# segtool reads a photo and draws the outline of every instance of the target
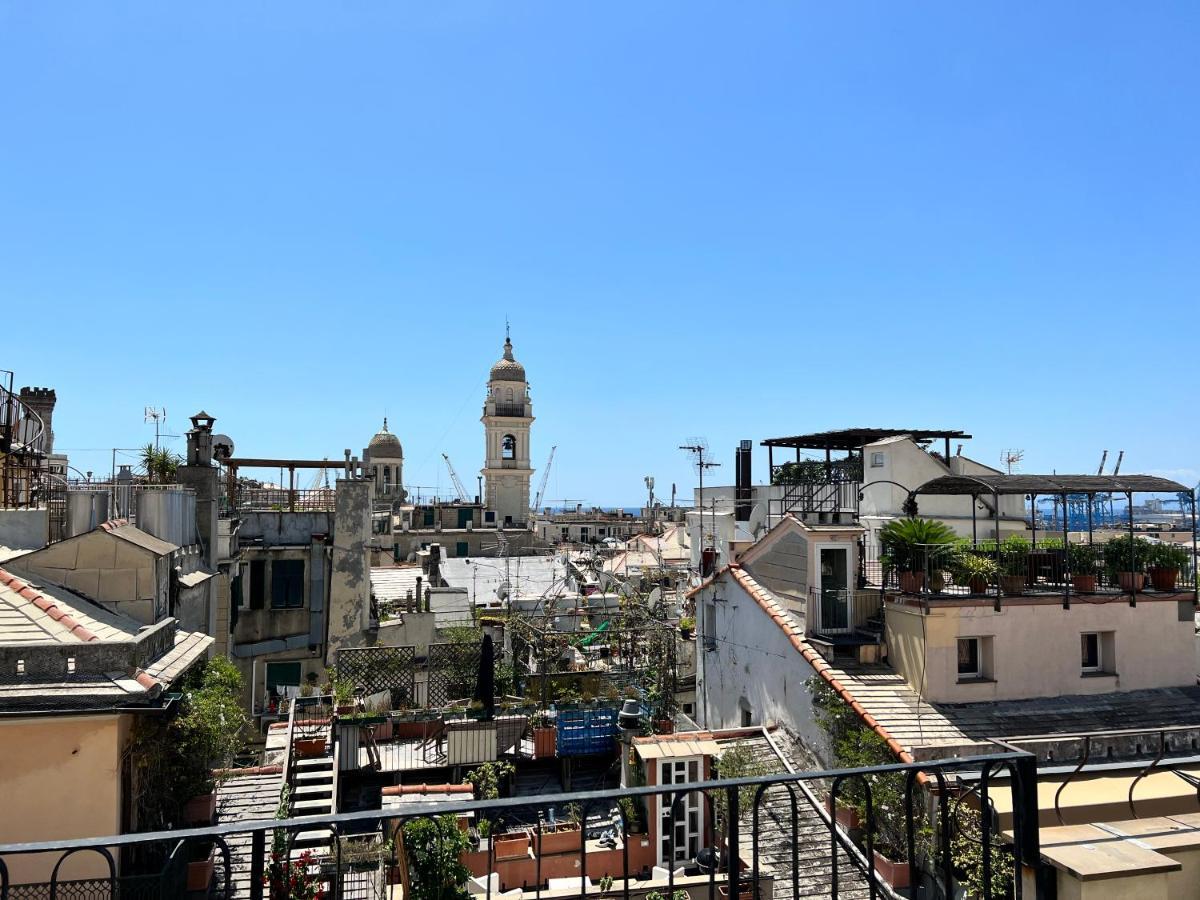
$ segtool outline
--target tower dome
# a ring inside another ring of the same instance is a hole
[[[525,370],[522,364],[515,360],[512,350],[512,344],[510,338],[506,336],[503,355],[501,359],[495,363],[491,369],[490,376],[490,381],[502,381],[525,382],[526,378]]]
[[[383,421],[383,428],[371,440],[368,446],[369,455],[373,458],[403,458],[403,453],[401,444],[397,436],[388,431],[386,416]]]

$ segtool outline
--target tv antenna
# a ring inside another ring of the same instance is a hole
[[[155,449],[158,450],[160,442],[160,423],[165,422],[167,415],[166,407],[158,408],[151,406],[144,407],[144,422],[148,422],[153,421],[155,425]]]
[[[710,461],[705,457],[708,453],[708,445],[706,440],[701,437],[688,438],[686,443],[678,448],[689,453],[693,458],[694,467],[699,477],[699,503],[701,539],[702,549],[704,544],[703,512],[704,508],[703,497],[704,474],[707,469],[719,467],[720,463]],[[712,534],[713,544],[715,548],[715,506],[714,504],[713,517],[713,529]]]
[[[1008,475],[1012,475],[1019,469],[1019,465],[1023,458],[1025,452],[1021,449],[1007,449],[1002,451],[1001,458],[1001,463]]]

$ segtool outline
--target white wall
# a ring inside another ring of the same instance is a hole
[[[737,581],[727,574],[697,595],[697,714],[705,728],[741,727],[743,707],[752,712],[752,724],[781,723],[795,731],[824,766],[832,762],[826,738],[815,722],[808,682],[819,677],[780,628]],[[715,650],[706,650],[707,606],[716,609]]]
[[[1101,693],[1190,685],[1196,681],[1195,630],[1190,603],[1185,602],[1182,622],[1178,602],[1142,600],[1134,608],[1123,599],[1103,603],[1073,602],[1069,611],[1057,603],[1022,604],[1006,602],[997,614],[991,604],[934,607],[927,613],[890,603],[885,608],[889,662],[929,700],[955,703]],[[957,640],[961,637],[991,638],[992,669],[988,681],[959,683],[957,669]],[[1105,660],[1105,668],[1116,674],[1085,676],[1081,673],[1080,634],[1087,632],[1113,632],[1116,658]]]

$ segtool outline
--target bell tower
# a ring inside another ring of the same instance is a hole
[[[528,517],[530,498],[530,483],[533,470],[530,466],[530,441],[531,425],[534,420],[524,367],[514,358],[511,340],[506,325],[506,338],[502,357],[491,369],[482,417],[486,439],[485,466],[481,471],[484,481],[486,508],[495,513],[496,522],[506,527],[525,524]]]

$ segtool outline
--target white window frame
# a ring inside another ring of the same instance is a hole
[[[975,654],[976,660],[976,667],[974,671],[970,672],[964,671],[958,668],[958,645],[956,642],[956,665],[957,677],[960,681],[965,680],[980,679],[984,677],[984,662],[983,655],[984,647],[982,637],[959,637],[957,642],[970,641],[975,642],[976,650]]]
[[[1095,652],[1096,662],[1095,666],[1090,666],[1083,664],[1081,653],[1081,673],[1086,674],[1100,673],[1104,671],[1103,635],[1099,632],[1085,632],[1081,634],[1081,643],[1089,637],[1094,638],[1095,642]]]
[[[871,458],[870,467],[884,467],[885,463],[885,454],[880,451],[872,451]]]

